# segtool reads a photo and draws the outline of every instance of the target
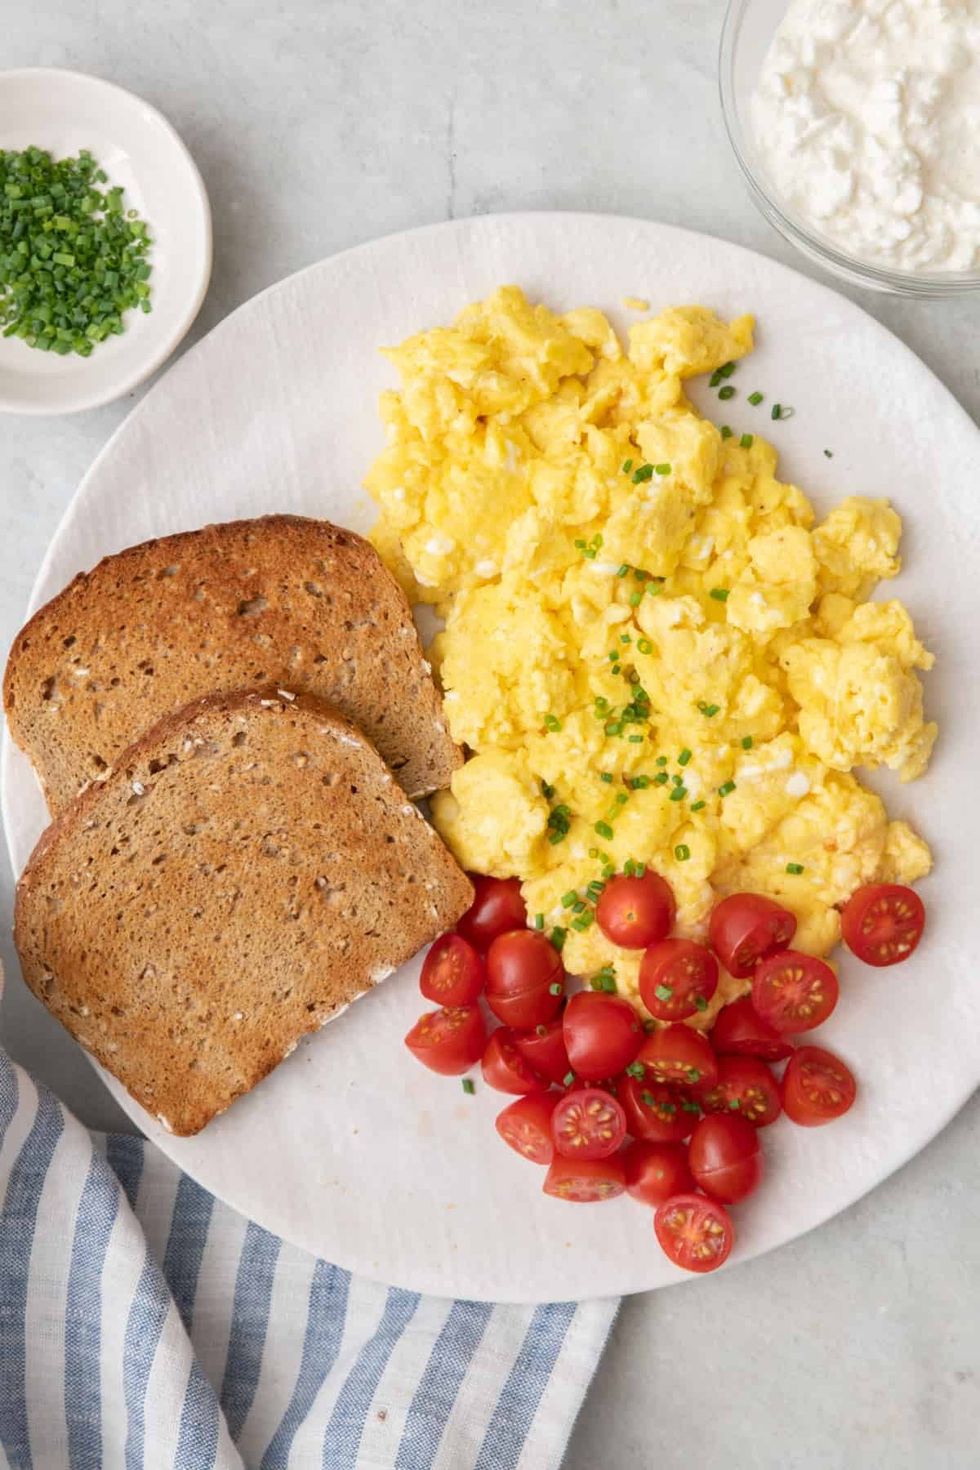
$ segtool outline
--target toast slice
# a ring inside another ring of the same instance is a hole
[[[52,812],[57,813],[89,780],[96,779],[153,723],[192,700],[214,692],[278,685],[312,694],[332,704],[366,732],[411,797],[445,788],[461,757],[446,729],[440,701],[403,593],[369,542],[327,522],[277,514],[253,521],[232,522],[150,541],[108,557],[39,610],[14,641],[4,680],[4,704],[13,738],[29,755],[41,779]]]
[[[312,1032],[458,920],[473,898],[469,881],[365,738],[334,710],[309,696],[247,691],[204,698],[167,717],[123,754],[116,767],[72,802],[42,836],[17,887],[14,935],[27,984],[52,1013],[164,1125],[179,1135],[193,1134],[274,1068],[307,1032]]]

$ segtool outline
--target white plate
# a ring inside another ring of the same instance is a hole
[[[152,238],[151,313],[127,312],[124,333],[99,345],[89,358],[40,352],[15,338],[0,340],[0,411],[28,414],[59,414],[94,408],[131,391],[171,356],[197,316],[209,283],[212,257],[211,216],[204,185],[193,159],[171,124],[152,106],[119,87],[95,77],[55,68],[30,68],[0,73],[0,149],[16,150],[35,145],[63,158],[87,147],[109,175],[110,183],[124,186],[126,206],[136,208],[150,227]]]
[[[759,315],[758,349],[725,418],[773,435],[784,452],[783,470],[825,507],[846,493],[889,494],[907,517],[906,570],[896,586],[940,660],[926,697],[944,726],[932,772],[918,784],[887,787],[893,813],[912,818],[937,848],[938,876],[923,886],[931,932],[915,959],[891,973],[846,963],[844,998],[825,1034],[861,1075],[860,1101],[847,1117],[828,1129],[802,1130],[784,1122],[765,1132],[769,1177],[758,1195],[737,1211],[739,1260],[772,1249],[845,1208],[919,1150],[963,1103],[980,1078],[980,995],[971,960],[978,821],[975,613],[980,574],[980,525],[975,494],[980,434],[944,388],[906,348],[850,302],[777,264],[723,242],[658,225],[614,218],[554,214],[475,218],[385,239],[324,261],[249,302],[181,360],[124,424],[87,476],[55,537],[33,593],[35,606],[104,553],[141,539],[219,519],[283,510],[323,515],[363,530],[373,512],[358,483],[382,442],[375,397],[391,376],[376,348],[451,317],[463,304],[510,280],[559,309],[594,302],[624,323],[623,294],[647,295],[655,306],[699,300],[729,315],[751,308]],[[682,1279],[653,1243],[649,1212],[624,1199],[585,1211],[542,1196],[541,1174],[497,1142],[491,1121],[504,1100],[481,1085],[473,1098],[412,1062],[400,1041],[421,1008],[414,963],[353,1007],[196,1139],[173,1140],[110,1083],[116,1096],[156,1143],[208,1188],[270,1229],[345,1267],[417,1290],[486,1299],[536,1301],[639,1291]],[[20,870],[45,819],[28,762],[7,744],[3,757],[5,819],[15,870]],[[796,417],[777,426],[744,402],[749,385],[796,406]]]

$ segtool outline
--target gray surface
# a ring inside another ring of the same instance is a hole
[[[453,216],[507,209],[576,208],[659,218],[730,238],[805,268],[753,212],[728,151],[714,89],[720,0],[418,1],[413,5],[372,0],[244,0],[104,0],[94,6],[40,2],[5,15],[0,65],[67,65],[104,75],[144,95],[172,118],[201,166],[215,212],[215,276],[196,336],[262,287],[320,257],[380,234]],[[976,1467],[980,1360],[980,1191],[975,1170],[980,1110],[976,1099],[930,1149],[854,1209],[808,1238],[729,1274],[627,1302],[577,1429],[565,1470],[698,1466],[705,1470],[931,1470]],[[131,404],[60,421],[3,419],[0,429],[0,642],[5,650],[19,623],[39,560],[79,477]],[[909,303],[850,292],[917,351],[977,418],[980,413],[980,301]],[[6,1045],[95,1126],[111,1126],[119,1117],[87,1064],[25,994],[4,936],[8,984],[1,1014]],[[4,857],[0,921],[8,932],[12,884]]]

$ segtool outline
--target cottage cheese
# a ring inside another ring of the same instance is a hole
[[[980,0],[793,0],[766,56],[752,102],[752,123],[756,144],[773,184],[788,204],[830,241],[852,254],[892,269],[915,274],[980,269]]]

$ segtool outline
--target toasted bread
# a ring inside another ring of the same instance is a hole
[[[17,887],[15,937],[27,983],[53,1014],[153,1114],[178,1135],[194,1133],[274,1068],[305,1034],[316,1029],[460,918],[473,897],[468,880],[364,736],[320,700],[271,691],[208,696],[167,717],[122,755],[114,769],[69,804],[43,835]]]
[[[39,610],[15,639],[4,678],[4,703],[13,738],[26,750],[38,772],[52,812],[56,812],[158,719],[204,694],[274,684],[313,694],[333,705],[366,732],[411,797],[446,787],[461,757],[447,732],[440,701],[404,595],[368,541],[326,522],[280,515],[217,525],[144,543],[108,557]]]

